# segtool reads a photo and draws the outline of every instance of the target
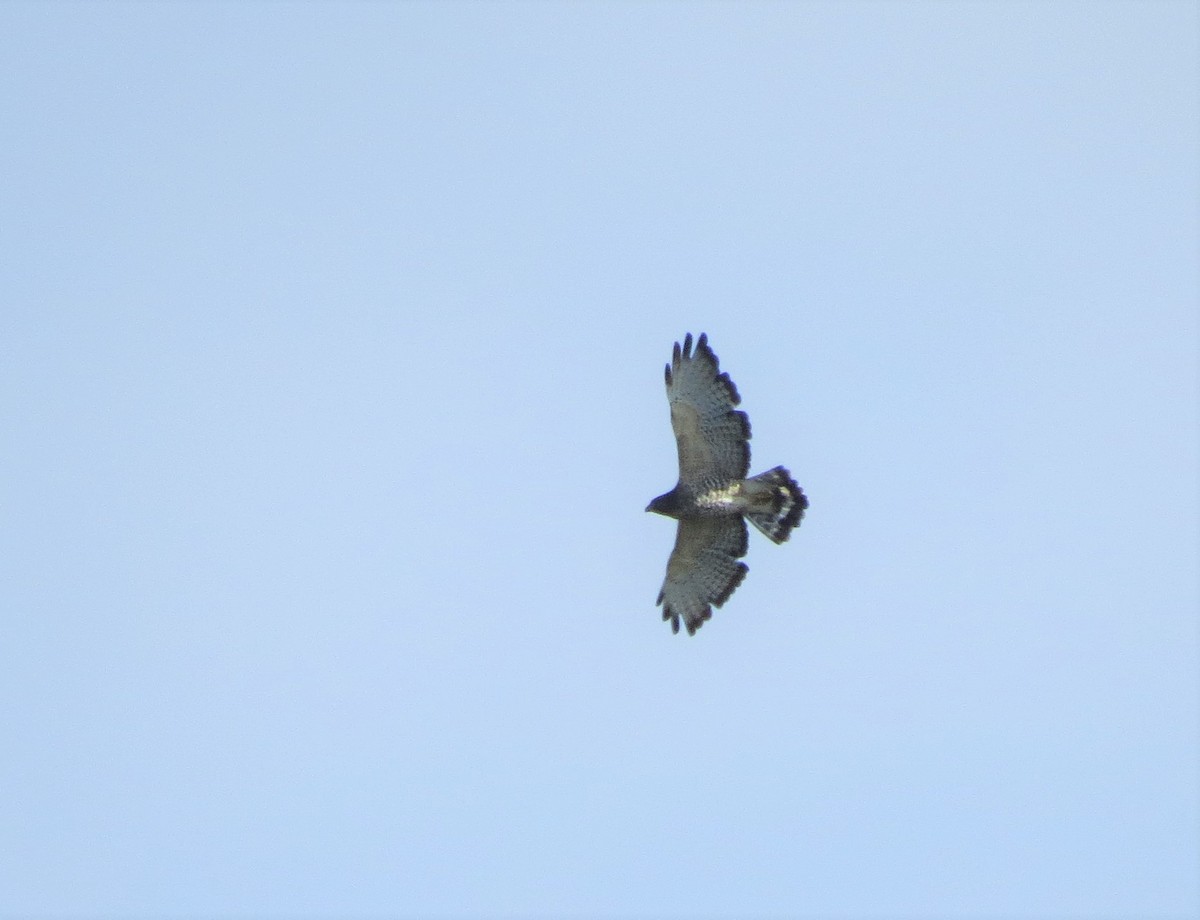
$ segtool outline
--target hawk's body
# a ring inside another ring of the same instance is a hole
[[[676,488],[652,501],[647,509],[678,519],[677,537],[658,602],[664,606],[663,616],[677,633],[681,619],[691,635],[711,616],[711,607],[720,607],[741,582],[748,568],[738,560],[747,552],[746,518],[775,543],[784,543],[808,507],[807,497],[782,466],[748,479],[750,425],[745,413],[734,408],[741,400],[729,376],[719,371],[718,359],[708,345],[706,336],[701,334],[692,352],[692,337],[688,333],[681,348],[677,342],[665,376],[673,430],[677,439],[680,473]]]

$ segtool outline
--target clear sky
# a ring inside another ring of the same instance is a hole
[[[0,11],[0,917],[434,917],[1183,918],[1200,912],[1197,411],[1198,26],[1192,3],[2,3]],[[786,463],[812,498],[808,518],[784,547],[751,533],[747,581],[695,637],[673,636],[654,605],[675,527],[642,508],[677,476],[661,372],[675,340],[706,330],[754,425],[754,471]]]

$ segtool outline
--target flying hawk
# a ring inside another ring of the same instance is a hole
[[[681,618],[690,636],[711,616],[713,606],[720,608],[742,581],[748,569],[739,559],[746,554],[748,538],[745,517],[776,544],[786,541],[808,506],[808,499],[784,467],[780,466],[748,479],[750,426],[746,413],[735,409],[741,398],[727,373],[720,373],[718,359],[708,345],[706,334],[700,334],[693,353],[690,332],[681,346],[675,342],[672,360],[665,370],[666,387],[679,458],[679,481],[673,489],[653,500],[646,509],[678,520],[677,536],[657,603],[663,606],[663,620],[671,622],[673,632],[678,633]]]

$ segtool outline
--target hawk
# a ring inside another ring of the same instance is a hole
[[[808,508],[808,498],[782,465],[748,479],[750,426],[746,413],[735,409],[741,398],[727,373],[720,372],[718,359],[709,346],[706,335],[701,333],[692,350],[693,339],[689,332],[681,345],[676,343],[665,376],[672,425],[678,446],[679,478],[674,489],[653,499],[646,509],[678,520],[677,536],[657,603],[663,606],[663,620],[671,622],[673,633],[678,633],[681,619],[690,636],[725,602],[745,577],[747,566],[738,560],[747,552],[748,535],[745,518],[776,544],[785,542]]]

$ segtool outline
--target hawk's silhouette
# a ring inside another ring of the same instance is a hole
[[[677,441],[680,471],[677,486],[652,501],[646,510],[678,519],[677,537],[657,603],[663,605],[663,620],[670,620],[674,632],[678,632],[681,619],[691,635],[711,616],[712,606],[720,607],[743,580],[748,567],[738,560],[747,552],[746,518],[775,543],[785,542],[808,508],[808,499],[784,467],[777,467],[748,479],[750,423],[745,413],[735,409],[741,398],[727,373],[720,373],[718,359],[709,346],[705,333],[699,336],[693,353],[690,332],[681,346],[676,342],[665,376],[673,430]]]

